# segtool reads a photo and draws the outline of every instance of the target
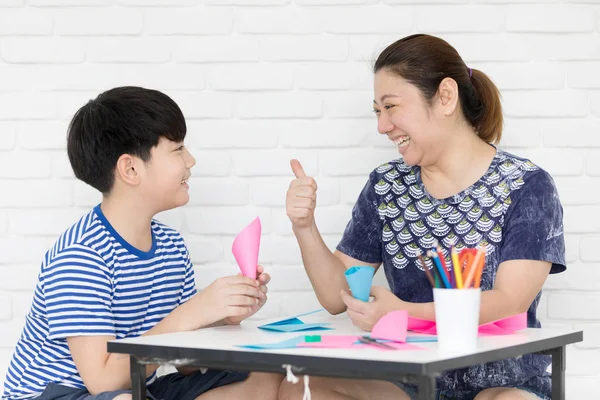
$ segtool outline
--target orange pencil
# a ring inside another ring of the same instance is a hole
[[[466,288],[465,284],[464,284],[475,256],[473,253],[473,249],[476,254],[476,249],[466,248],[459,253],[459,261],[462,272],[463,284],[463,288]]]
[[[481,259],[477,268],[476,275],[475,273],[474,287],[479,289],[480,285],[482,276],[483,269],[485,268],[485,252],[484,255]]]
[[[476,271],[478,268],[481,257],[484,255],[485,251],[483,247],[479,247],[476,254],[474,259],[469,268],[468,274],[465,280],[464,284],[464,288],[468,288],[473,284],[473,280],[475,276]]]

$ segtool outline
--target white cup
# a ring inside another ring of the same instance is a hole
[[[433,293],[436,318],[436,324],[438,340],[438,344],[440,351],[448,353],[458,353],[471,352],[475,350],[477,346],[481,292],[481,288],[455,289],[434,288]]]

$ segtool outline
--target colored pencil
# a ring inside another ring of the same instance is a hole
[[[434,263],[438,269],[439,274],[445,288],[451,288],[451,287],[446,274],[440,261],[440,259],[435,251],[431,251],[430,253],[431,253],[430,257],[433,259]]]
[[[453,265],[454,273],[455,275],[456,285],[458,289],[462,289],[463,287],[462,269],[460,263],[459,264],[458,254],[455,247],[453,246],[452,245],[451,252],[451,257]]]
[[[437,249],[437,253],[440,259],[441,264],[443,268],[443,270],[449,282],[451,282],[451,275],[448,271],[447,266],[445,261],[445,257],[442,251],[442,249],[440,245],[436,243],[435,246],[434,250],[435,252]]]
[[[418,257],[418,258],[423,267],[425,273],[432,287],[435,288],[436,286],[435,281],[429,270],[425,261],[421,254],[419,252]]]
[[[479,247],[476,254],[474,259],[469,268],[468,274],[465,280],[464,285],[465,288],[469,288],[473,283],[476,271],[478,268],[481,257],[484,255],[485,251],[482,247]]]
[[[477,268],[477,269],[474,280],[474,286],[475,288],[479,288],[480,286],[483,270],[485,267],[485,253],[484,255],[481,259]]]

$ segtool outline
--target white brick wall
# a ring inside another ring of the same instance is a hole
[[[348,219],[354,201],[370,169],[397,154],[377,133],[371,110],[372,88],[371,64],[380,50],[397,38],[420,30],[439,35],[454,45],[470,65],[488,72],[502,90],[506,116],[505,149],[530,157],[554,174],[565,209],[568,272],[549,278],[538,315],[547,326],[569,326],[585,329],[585,342],[568,349],[568,399],[586,399],[600,391],[600,257],[597,250],[600,245],[600,1],[419,0],[0,0],[0,272],[0,376],[4,372],[27,312],[41,257],[57,235],[100,199],[94,190],[74,180],[65,152],[65,131],[71,115],[89,98],[113,86],[131,84],[163,89],[180,104],[189,122],[188,143],[198,161],[191,184],[192,201],[186,208],[161,214],[160,218],[183,232],[188,241],[200,286],[237,270],[230,249],[233,236],[257,214],[262,218],[264,232],[261,259],[273,276],[272,295],[261,316],[279,316],[317,306],[283,207],[290,178],[289,157],[301,158],[307,172],[316,176],[320,185],[317,217],[327,245],[334,247]]]

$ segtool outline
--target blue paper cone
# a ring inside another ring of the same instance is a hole
[[[357,299],[367,302],[369,299],[372,282],[375,270],[373,267],[363,266],[353,266],[345,271],[345,276],[353,296]]]

